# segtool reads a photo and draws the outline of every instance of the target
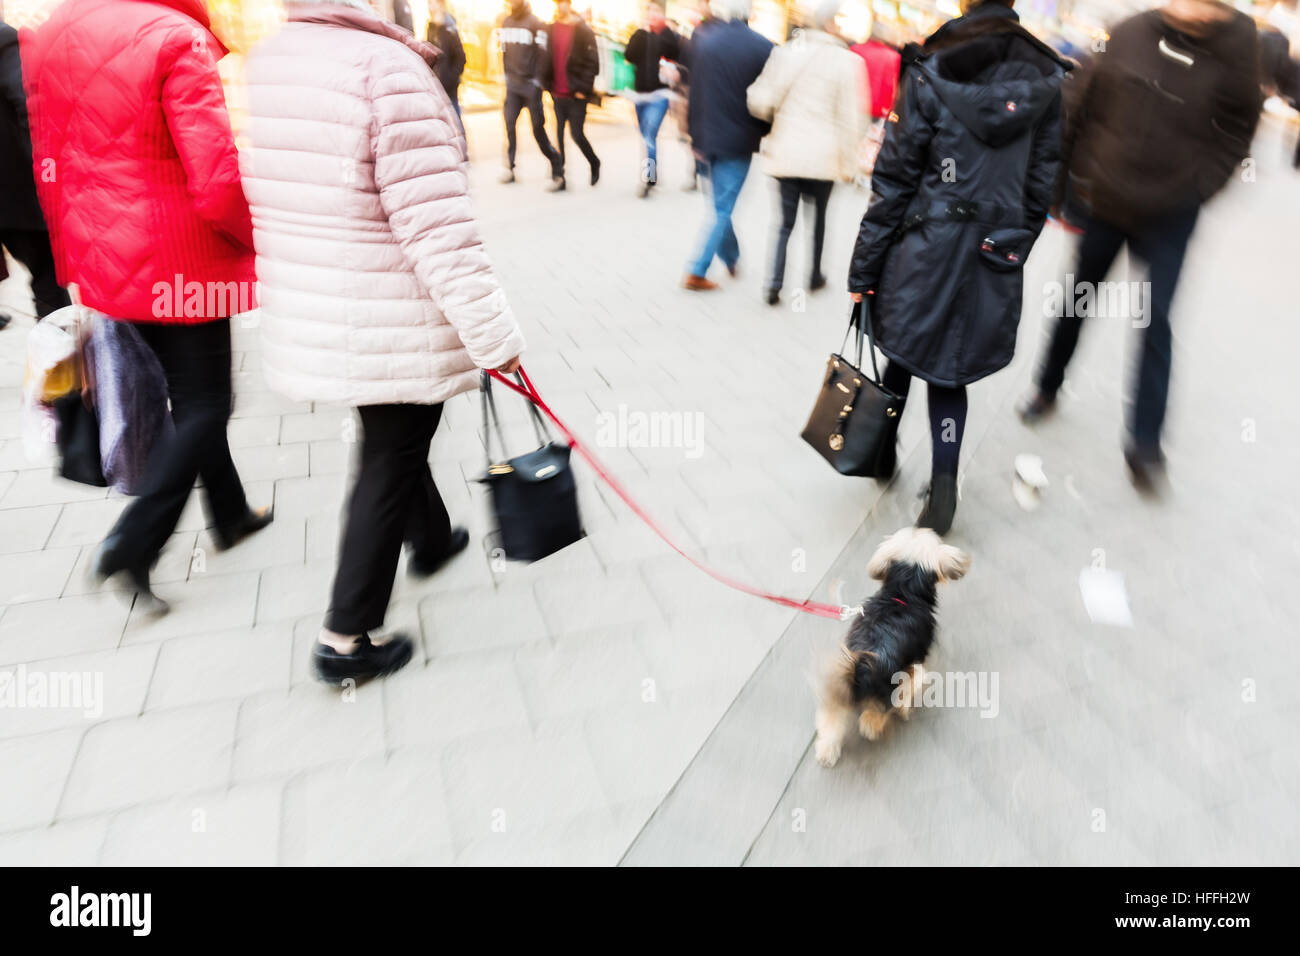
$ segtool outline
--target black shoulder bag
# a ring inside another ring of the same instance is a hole
[[[540,413],[531,401],[528,406],[540,446],[534,451],[506,460],[494,460],[492,454],[492,434],[495,429],[502,459],[506,459],[505,443],[495,404],[490,376],[485,371],[481,377],[481,388],[487,473],[481,480],[487,485],[506,558],[530,562],[541,559],[575,542],[585,535],[578,510],[575,479],[570,462],[570,448],[551,439]],[[516,376],[525,388],[522,377]]]
[[[822,388],[801,437],[841,474],[888,479],[895,470],[897,432],[906,399],[886,389],[880,380],[868,301],[865,297],[846,331],[842,352],[853,329],[857,329],[856,365],[837,353],[830,356]],[[873,373],[870,378],[861,371],[865,336],[869,348]]]

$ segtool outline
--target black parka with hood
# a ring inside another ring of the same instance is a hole
[[[1048,213],[1061,154],[1061,81],[1071,64],[1008,17],[985,17],[964,29],[946,30],[943,42],[929,45],[905,68],[898,111],[890,116],[887,133],[872,176],[873,197],[861,225],[850,268],[849,291],[874,291],[873,314],[878,346],[892,360],[928,382],[946,386],[966,385],[1005,367],[1013,356],[1023,297],[1023,265]]]

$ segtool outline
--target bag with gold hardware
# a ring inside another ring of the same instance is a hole
[[[486,475],[481,479],[488,487],[505,557],[513,560],[536,561],[566,547],[585,536],[578,508],[575,479],[570,462],[570,448],[551,439],[537,407],[530,401],[528,406],[540,447],[529,453],[505,460],[505,441],[497,413],[490,377],[484,371],[481,383],[485,446],[488,462]],[[500,459],[494,461],[492,453],[492,433],[495,429],[501,452]],[[516,376],[522,386],[527,388],[521,376]]]
[[[853,329],[857,330],[857,361],[852,364],[839,353],[831,354],[822,388],[801,437],[841,474],[886,479],[892,477],[896,463],[896,437],[906,399],[883,387],[878,369],[868,301],[866,297],[851,318],[841,353]],[[862,373],[864,337],[870,350],[872,377]]]

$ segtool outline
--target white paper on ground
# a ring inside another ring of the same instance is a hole
[[[1122,573],[1114,570],[1087,568],[1080,572],[1079,585],[1086,610],[1091,620],[1095,623],[1121,627],[1133,627],[1133,622]]]

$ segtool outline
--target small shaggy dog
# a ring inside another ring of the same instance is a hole
[[[934,638],[937,583],[959,579],[968,570],[970,558],[958,548],[944,544],[933,530],[907,527],[886,538],[868,563],[868,575],[884,582],[851,626],[839,656],[823,687],[816,722],[815,756],[822,766],[831,767],[837,763],[855,713],[861,735],[869,740],[877,740],[894,710],[905,720],[922,689],[923,664]]]

